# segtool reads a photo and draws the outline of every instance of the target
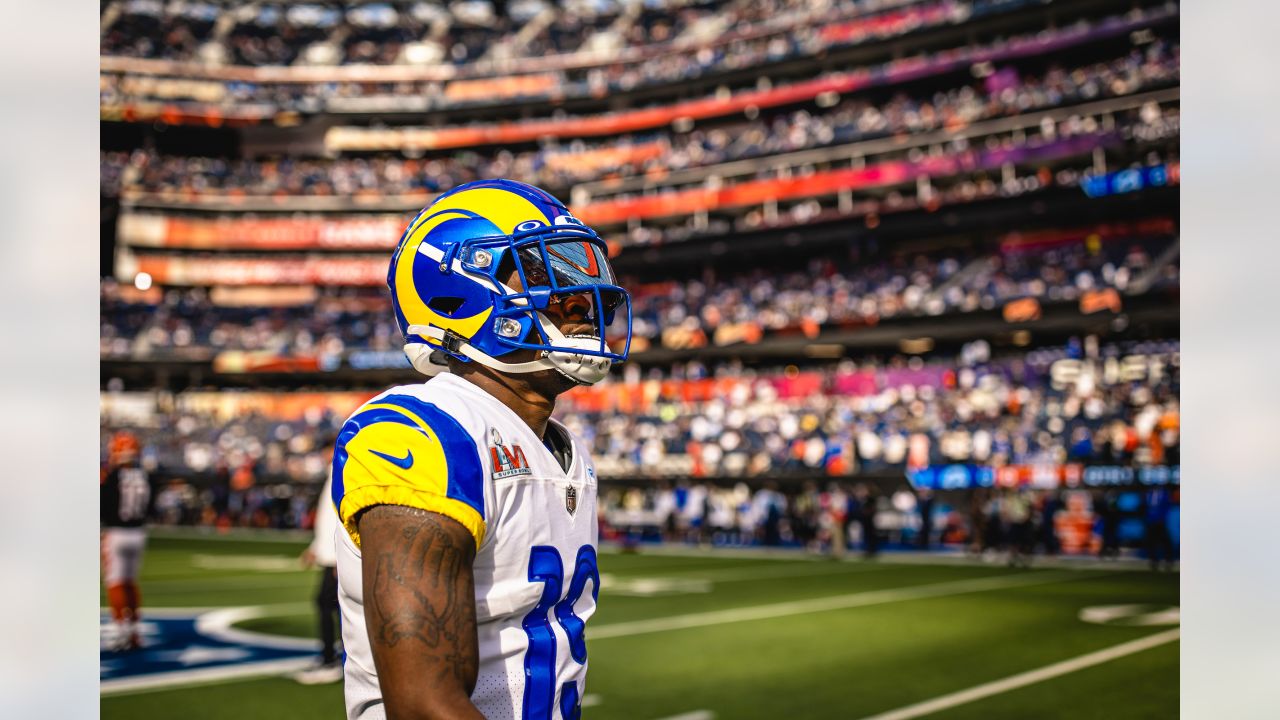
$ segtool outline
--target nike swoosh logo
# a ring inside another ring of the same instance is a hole
[[[413,463],[413,458],[412,451],[408,450],[406,456],[401,458],[374,450],[370,450],[371,453],[403,469],[409,469]]]

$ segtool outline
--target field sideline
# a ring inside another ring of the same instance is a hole
[[[591,667],[584,714],[592,718],[878,718],[1165,718],[1178,716],[1177,575],[1076,563],[1026,570],[918,556],[841,563],[793,554],[680,550],[623,554],[602,549],[600,606],[587,631]],[[306,640],[314,635],[310,601],[317,575],[295,564],[306,541],[297,536],[219,538],[156,533],[146,557],[142,581],[145,608],[157,609],[148,619],[165,629],[194,628],[203,638],[166,649],[156,640],[147,657],[190,668],[164,675],[164,688],[123,672],[119,659],[104,652],[102,718],[342,718],[341,685],[302,687],[277,674],[307,661]],[[226,679],[255,662],[278,675]],[[237,643],[256,649],[252,658]]]

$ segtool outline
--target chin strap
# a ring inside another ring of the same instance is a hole
[[[463,356],[492,369],[507,373],[520,374],[552,369],[579,384],[590,385],[600,381],[607,375],[612,363],[609,359],[576,352],[572,350],[596,350],[601,340],[594,337],[566,337],[539,312],[534,312],[536,320],[554,347],[563,349],[543,351],[539,359],[521,363],[505,363],[475,348],[462,337],[435,326],[412,325],[407,328],[407,333],[432,339],[444,347],[446,351]],[[405,346],[405,352],[416,370],[427,375],[439,374],[440,368],[430,362],[432,348],[422,343],[412,343]]]

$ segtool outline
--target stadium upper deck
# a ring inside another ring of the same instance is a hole
[[[1029,126],[1044,124],[1047,111],[1116,98],[1134,98],[1134,109],[1161,108],[1159,99],[1175,97],[1158,91],[1178,86],[1179,47],[1162,40],[1103,60],[1066,66],[1055,65],[1036,73],[1037,67],[1007,67],[984,78],[937,89],[913,86],[897,87],[890,97],[853,96],[832,105],[769,113],[752,120],[733,118],[701,124],[690,132],[653,131],[630,133],[604,140],[542,141],[537,149],[469,148],[419,160],[397,154],[253,159],[161,156],[154,152],[102,154],[104,192],[122,194],[131,204],[161,207],[185,202],[266,196],[287,204],[290,196],[359,196],[366,200],[422,195],[477,177],[506,176],[555,190],[589,182],[591,196],[606,195],[624,179],[637,177],[656,187],[674,173],[705,168],[696,178],[710,174],[732,177],[732,171],[719,165],[757,158],[775,168],[788,162],[784,154],[900,136],[945,132],[954,140],[962,130],[971,139],[991,120],[1024,116]],[[890,157],[926,143],[897,141],[889,152],[866,152],[864,158]],[[1168,98],[1162,111],[1177,113]],[[403,199],[412,208],[421,198]],[[797,164],[810,164],[813,152]]]
[[[691,35],[638,48],[638,56],[608,52],[590,54],[587,66],[565,65],[564,58],[583,59],[577,54],[515,59],[493,76],[493,64],[436,62],[425,66],[361,64],[337,67],[289,66],[251,67],[138,59],[107,55],[103,56],[101,97],[103,117],[214,125],[268,123],[296,125],[302,116],[338,113],[360,119],[422,116],[465,118],[526,116],[550,105],[580,112],[671,101],[780,84],[837,70],[884,66],[875,73],[912,74],[928,58],[964,63],[1032,55],[1177,19],[1177,5],[1140,6],[1123,17],[1108,19],[1115,7],[1093,0],[1059,0],[1051,5],[1029,0],[942,1],[931,3],[835,3],[772,16],[758,27],[747,20],[732,21],[728,27],[692,22]],[[854,71],[850,90],[866,84]],[[1073,18],[1070,25],[1058,27],[1059,14]],[[977,46],[973,52],[956,54],[954,47]],[[750,98],[747,103],[764,106],[763,98]]]

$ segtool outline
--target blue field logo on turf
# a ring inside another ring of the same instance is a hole
[[[114,628],[105,612],[101,619],[100,684],[103,694],[292,671],[312,663],[320,645],[314,640],[266,635],[236,628],[236,624],[268,614],[260,607],[240,607],[207,611],[188,609],[147,609],[138,628],[143,645],[141,649],[124,652],[111,650],[118,644]]]

